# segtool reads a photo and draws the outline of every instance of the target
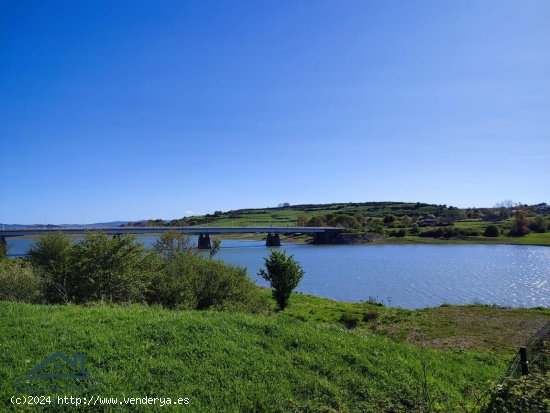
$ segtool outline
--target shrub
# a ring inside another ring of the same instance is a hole
[[[70,252],[67,293],[69,300],[78,303],[92,301],[131,302],[138,302],[143,301],[145,292],[151,279],[151,273],[154,269],[152,255],[146,251],[141,243],[135,241],[135,237],[126,235],[111,237],[104,234],[87,234],[84,240],[74,245]]]
[[[484,236],[489,237],[498,237],[500,233],[499,228],[495,225],[490,225],[486,227],[484,231]]]
[[[27,258],[30,263],[44,280],[44,294],[47,301],[55,303],[69,302],[68,290],[71,277],[76,278],[71,273],[69,268],[70,262],[70,255],[73,245],[67,236],[60,232],[49,235],[40,237],[28,251]],[[77,278],[71,281],[77,283]]]
[[[542,233],[546,232],[546,228],[545,223],[543,216],[539,215],[529,222],[528,227],[530,230],[538,233]]]
[[[30,265],[19,259],[11,259],[7,258],[0,260],[0,300],[13,301],[21,301],[31,303],[41,302],[43,294],[43,282],[41,278],[33,269]]]
[[[379,313],[375,311],[365,311],[363,314],[363,321],[365,322],[374,321],[379,318]]]
[[[287,255],[286,251],[280,252],[272,249],[270,256],[264,259],[266,270],[260,269],[259,273],[264,279],[270,283],[272,290],[272,294],[278,305],[280,310],[282,310],[287,307],[291,293],[297,286],[304,274],[300,264],[294,259],[292,255]]]
[[[236,267],[226,264],[222,261],[210,259],[190,252],[176,254],[163,262],[163,268],[155,274],[148,296],[148,302],[158,304],[171,308],[184,309],[226,309],[253,312],[265,312],[268,307],[266,300],[257,287],[247,275],[244,268]]]
[[[346,312],[342,314],[339,320],[346,328],[351,329],[352,329],[356,327],[359,321],[359,317],[355,314]]]
[[[418,236],[423,237],[431,237],[438,238],[443,237],[443,236],[445,232],[443,228],[439,227],[437,228],[425,230],[419,233]]]
[[[458,235],[465,236],[478,236],[480,235],[480,231],[474,228],[457,228],[456,230]]]
[[[190,251],[192,248],[192,244],[190,238],[186,235],[173,230],[163,233],[152,247],[158,254],[165,256],[170,256],[180,252],[186,251]]]
[[[550,411],[550,400],[547,395],[550,395],[550,373],[533,372],[528,375],[510,379],[501,387],[494,392],[488,405],[485,410],[486,413],[511,412],[546,412]]]
[[[406,230],[404,229],[398,229],[400,230],[392,231],[389,234],[389,236],[396,237],[404,237],[406,234]]]

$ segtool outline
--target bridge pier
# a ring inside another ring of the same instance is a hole
[[[202,234],[199,234],[198,243],[198,249],[211,249],[211,246],[210,237],[208,233],[204,234],[200,233]]]
[[[0,236],[0,257],[6,255],[7,251],[7,244],[6,237],[4,236]]]
[[[278,233],[273,234],[269,233],[268,233],[266,237],[266,246],[270,247],[277,246],[281,246],[280,237]]]

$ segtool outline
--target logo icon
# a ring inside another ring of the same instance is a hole
[[[91,377],[86,369],[86,358],[85,354],[77,353],[73,354],[72,358],[68,357],[61,352],[57,351],[40,363],[24,376],[16,380],[18,391],[37,395],[48,394],[63,392],[79,393],[91,390],[96,389],[101,382]]]

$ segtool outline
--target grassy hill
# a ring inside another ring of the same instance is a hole
[[[191,405],[164,407],[161,411],[217,412],[221,411],[316,412],[376,412],[403,411],[431,407],[450,412],[474,405],[477,399],[503,371],[512,352],[512,342],[524,340],[545,319],[550,317],[550,310],[505,310],[488,307],[454,307],[414,311],[386,308],[369,303],[344,303],[296,294],[288,311],[267,315],[249,315],[237,313],[208,311],[172,311],[148,306],[46,306],[0,302],[0,350],[1,399],[5,408],[20,411],[7,401],[14,393],[13,382],[55,351],[86,354],[89,374],[103,383],[98,395],[110,397],[189,397]],[[353,331],[341,325],[342,314],[358,315],[358,325]],[[115,411],[153,411],[142,406],[125,406]],[[467,344],[456,338],[478,336]],[[376,311],[377,317],[363,317]],[[504,338],[512,331],[516,332],[508,339]]]
[[[174,225],[180,224],[189,225],[250,226],[258,225],[291,226],[295,225],[299,215],[303,215],[308,218],[315,216],[330,214],[355,214],[360,213],[372,217],[382,217],[388,214],[393,214],[397,216],[413,213],[420,215],[442,213],[447,207],[443,205],[439,205],[420,203],[392,202],[366,202],[362,203],[346,203],[312,204],[291,205],[271,208],[256,208],[242,209],[224,212],[218,211],[213,214],[183,218],[169,222]]]
[[[129,223],[128,225],[139,226],[171,225],[176,226],[294,226],[299,225],[343,227],[345,231],[362,234],[373,233],[385,236],[383,243],[435,243],[439,242],[464,243],[495,243],[541,245],[546,246],[550,245],[550,221],[549,208],[543,204],[522,207],[527,213],[527,220],[531,233],[526,236],[509,236],[513,221],[514,209],[502,207],[494,208],[470,208],[462,209],[451,206],[421,203],[393,202],[366,202],[362,203],[347,203],[284,205],[272,208],[259,208],[243,209],[189,217],[167,221],[161,219]],[[311,242],[311,237],[297,234],[282,241]],[[484,236],[487,226],[496,226],[499,235]],[[259,235],[244,236],[238,235],[239,239],[244,237],[258,239]],[[232,238],[229,234],[224,238]],[[538,218],[540,222],[536,224]]]

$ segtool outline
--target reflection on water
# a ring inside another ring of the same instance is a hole
[[[415,308],[440,305],[444,303],[459,304],[476,303],[493,304],[518,307],[550,306],[550,248],[534,246],[496,245],[329,245],[319,246],[295,244],[286,244],[281,247],[294,255],[304,268],[305,275],[297,291],[345,301],[359,301],[374,298],[388,305]],[[269,250],[263,241],[224,240],[220,251],[216,257],[230,263],[246,267],[250,276],[261,285],[267,285],[257,274]],[[9,255],[24,255],[33,239],[8,239]],[[152,245],[156,237],[140,237],[144,245]]]

